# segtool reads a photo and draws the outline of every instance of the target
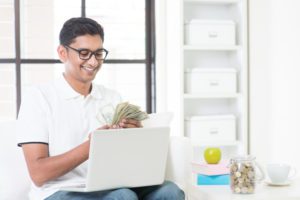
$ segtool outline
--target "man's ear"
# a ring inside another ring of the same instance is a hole
[[[57,49],[57,51],[59,58],[60,59],[62,63],[66,62],[67,58],[67,50],[63,45],[59,45]]]

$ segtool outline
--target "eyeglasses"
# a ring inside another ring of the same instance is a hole
[[[109,51],[103,48],[97,49],[96,51],[92,51],[88,49],[80,48],[81,49],[76,49],[67,45],[64,45],[65,47],[73,50],[77,52],[79,56],[80,59],[85,60],[89,60],[92,56],[93,54],[97,60],[101,60],[101,61],[105,60],[106,56],[107,57],[108,52]]]

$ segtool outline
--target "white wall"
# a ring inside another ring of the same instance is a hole
[[[290,163],[300,168],[300,158],[297,154],[300,150],[299,140],[300,136],[300,70],[299,66],[300,64],[300,28],[299,24],[300,14],[300,1],[296,0],[249,0],[249,32],[250,75],[250,150],[253,155],[257,156],[258,160],[263,163],[276,161],[280,161]]]
[[[165,83],[167,79],[166,64],[166,10],[166,4],[165,0],[160,0],[162,1],[156,1],[155,4],[155,18],[156,22],[155,26],[156,32],[156,81],[157,87],[156,92],[157,98],[157,102],[156,108],[158,112],[163,112],[167,111],[166,95],[167,87]]]
[[[182,99],[179,97],[182,93],[182,85],[179,83],[182,76],[180,68],[182,60],[181,59],[181,42],[182,35],[180,14],[181,6],[181,0],[161,0],[156,2],[156,35],[157,47],[156,54],[157,64],[156,68],[157,84],[157,112],[162,112],[169,111],[174,113],[173,119],[171,125],[171,135],[181,135],[183,128],[180,123],[183,117],[182,112]]]

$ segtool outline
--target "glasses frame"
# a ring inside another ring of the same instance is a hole
[[[109,52],[109,51],[104,48],[97,49],[96,51],[92,51],[88,49],[82,48],[77,49],[72,47],[68,45],[63,45],[65,48],[73,50],[77,52],[80,59],[83,60],[87,61],[88,60],[94,55],[96,60],[100,61],[104,61],[106,58]],[[99,50],[103,50],[106,53],[104,58],[100,59],[99,60],[96,56],[96,54]],[[81,51],[89,51],[90,53],[89,57],[87,58],[82,58],[81,55]]]

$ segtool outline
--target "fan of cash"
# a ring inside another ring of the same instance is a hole
[[[125,118],[128,119],[133,119],[139,121],[141,121],[148,118],[148,114],[145,112],[141,111],[139,106],[134,105],[130,104],[127,102],[122,102],[124,103],[119,103],[116,108],[115,111],[112,121],[112,125],[118,124],[121,120]]]

